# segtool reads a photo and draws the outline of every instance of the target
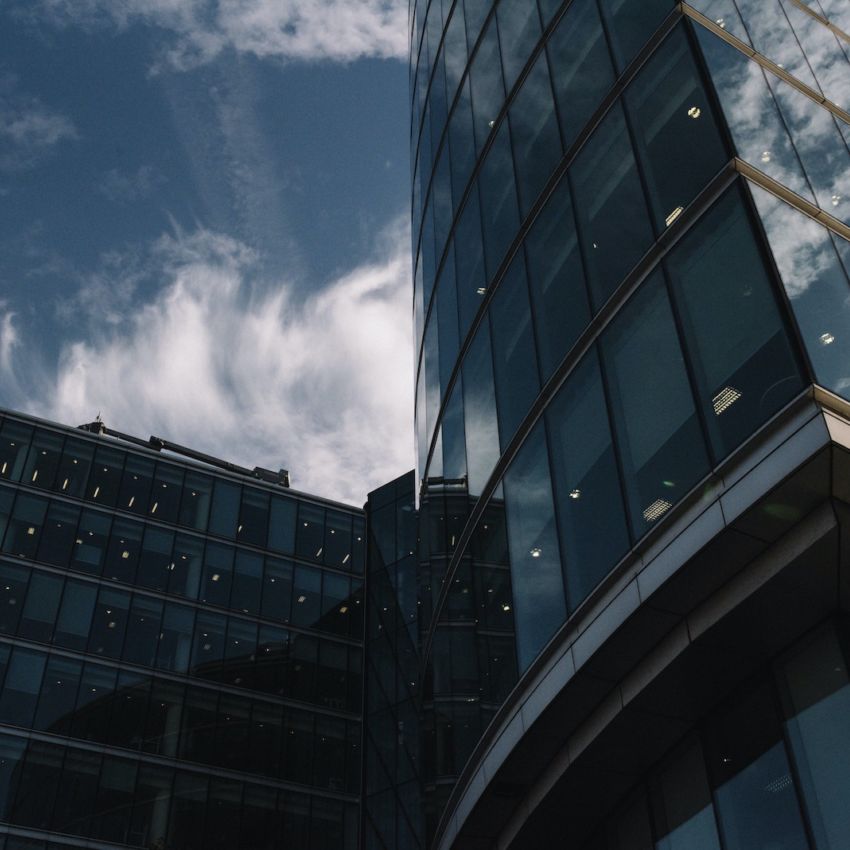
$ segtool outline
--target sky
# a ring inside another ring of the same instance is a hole
[[[154,434],[250,467],[289,468],[294,488],[361,505],[368,491],[413,467],[413,375],[409,227],[408,87],[406,57],[407,4],[398,0],[0,0],[0,405],[75,426],[101,415],[108,427],[144,437]]]

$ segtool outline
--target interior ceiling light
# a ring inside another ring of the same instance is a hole
[[[665,220],[668,227],[682,214],[683,210],[683,206],[678,206],[667,216]]]
[[[688,109],[687,115],[693,119],[698,119],[701,114],[701,109],[697,106],[693,106]]]
[[[726,24],[725,23],[725,19],[721,17],[716,19],[716,23],[721,29],[725,29]]]
[[[824,332],[819,338],[820,343],[825,346],[832,344],[835,340],[835,336],[828,332]]]
[[[574,489],[569,492],[569,498],[576,500],[581,497],[581,490],[577,488]]]
[[[762,163],[769,163],[771,160],[771,155],[770,151],[763,151],[760,158]]]
[[[831,200],[833,207],[837,207],[842,199],[840,195],[834,194],[833,194],[831,198]]]
[[[535,547],[530,550],[530,553],[531,557],[535,558],[539,558],[542,554],[542,550],[538,547]]]
[[[482,296],[485,295],[487,290],[486,287],[478,287],[476,291],[478,295]]]
[[[713,399],[713,406],[715,414],[719,416],[724,412],[743,395],[740,391],[732,387],[727,386],[718,393]]]
[[[657,499],[643,511],[643,518],[648,522],[653,522],[662,516],[672,508],[672,503],[664,499]]]

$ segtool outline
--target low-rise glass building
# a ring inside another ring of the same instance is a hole
[[[363,511],[290,491],[287,487],[169,453],[119,439],[5,413],[0,422],[0,845],[6,850],[56,850],[61,847],[226,848],[354,848],[358,847],[362,709],[365,536]]]

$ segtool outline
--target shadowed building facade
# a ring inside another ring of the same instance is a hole
[[[837,848],[846,843],[850,731],[843,708],[850,696],[845,655],[847,458],[850,379],[850,8],[840,0],[566,0],[421,0],[410,5],[417,464],[420,515],[419,690],[425,823],[422,846],[442,848],[565,846],[571,848]]]
[[[0,844],[6,850],[135,847],[178,850],[220,848],[357,848],[361,758],[362,645],[365,538],[363,511],[292,492],[269,473],[203,465],[154,450],[163,440],[144,445],[5,413],[0,425]]]

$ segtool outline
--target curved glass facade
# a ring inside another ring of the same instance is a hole
[[[425,766],[426,791],[432,791],[431,827],[476,741],[513,684],[622,558],[699,494],[726,459],[814,382],[846,396],[850,388],[848,268],[850,261],[850,48],[845,11],[814,2],[725,0],[685,3],[649,0],[434,0],[412,4],[411,45],[414,272],[414,316],[417,333],[416,419],[423,549],[420,587],[426,731],[437,743],[451,737],[451,758]],[[485,614],[498,593],[503,621],[494,631]],[[491,633],[503,640],[500,653],[486,648]]]

